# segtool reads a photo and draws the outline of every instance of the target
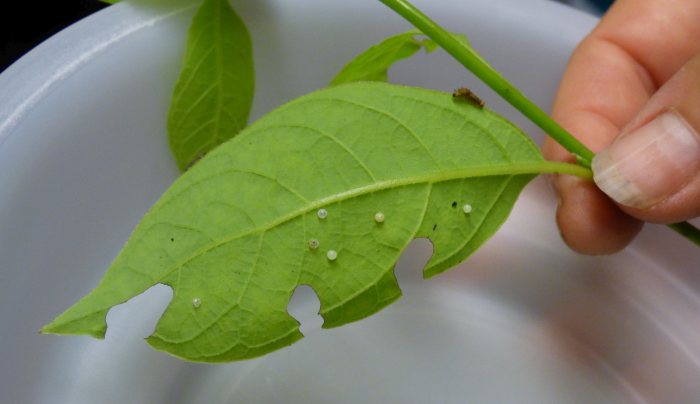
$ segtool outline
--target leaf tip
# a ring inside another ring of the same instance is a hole
[[[64,324],[56,324],[56,321],[55,321],[40,328],[39,333],[45,335],[51,334],[54,335],[86,335],[98,339],[104,339],[106,334],[106,325],[102,327],[98,327],[89,329],[80,329],[74,328]]]
[[[104,339],[106,334],[107,327],[106,318],[107,311],[97,312],[87,316],[77,318],[70,316],[70,309],[49,323],[40,328],[39,333],[42,334],[67,335],[87,335],[97,339]]]

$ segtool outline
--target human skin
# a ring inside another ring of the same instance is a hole
[[[563,239],[575,251],[593,255],[614,253],[625,247],[641,229],[643,222],[672,223],[700,216],[700,88],[700,0],[617,0],[599,24],[575,50],[562,80],[552,111],[552,117],[594,151],[601,152],[594,161],[593,170],[600,188],[593,183],[569,176],[559,175],[553,177],[553,183],[560,199],[557,220]],[[547,159],[574,162],[573,156],[549,138],[542,147]]]

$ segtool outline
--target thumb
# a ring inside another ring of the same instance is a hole
[[[690,219],[700,215],[700,54],[692,59],[658,90],[641,111],[621,132],[615,140],[595,157],[592,164],[594,179],[599,188],[618,204],[625,212],[641,220],[659,223],[672,223]]]

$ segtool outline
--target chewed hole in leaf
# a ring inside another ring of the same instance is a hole
[[[433,254],[433,245],[429,238],[419,238],[413,240],[405,250],[398,260],[394,270],[394,274],[397,280],[399,287],[404,295],[409,294],[412,287],[416,287],[420,286],[423,276],[423,269],[426,263]]]
[[[287,312],[300,323],[300,330],[303,335],[307,336],[312,334],[321,330],[323,322],[323,318],[319,315],[320,305],[320,301],[313,288],[307,285],[300,285],[296,287],[287,307]]]
[[[158,284],[151,287],[144,292],[132,298],[126,302],[115,306],[108,312],[106,320],[108,325],[108,330],[106,335],[106,339],[131,340],[140,340],[147,337],[153,333],[156,325],[173,296],[173,289],[163,284]]]

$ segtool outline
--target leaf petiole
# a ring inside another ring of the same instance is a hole
[[[592,172],[590,168],[575,164],[556,162],[550,161],[546,161],[537,166],[540,174],[558,174],[573,175],[588,180],[592,181],[593,177]]]

